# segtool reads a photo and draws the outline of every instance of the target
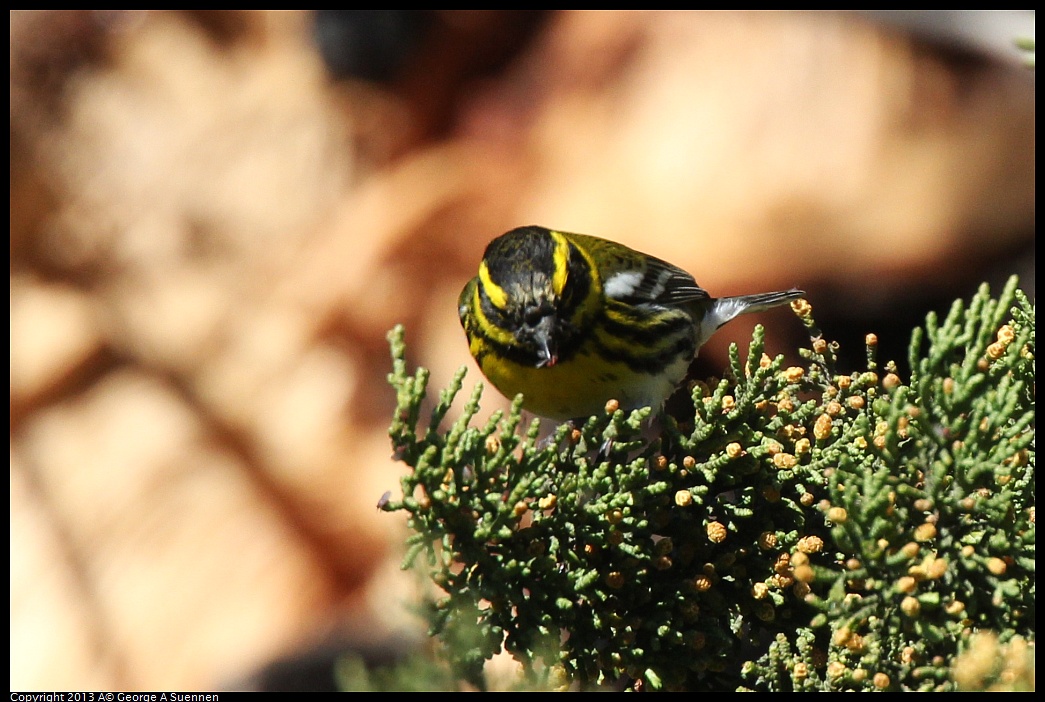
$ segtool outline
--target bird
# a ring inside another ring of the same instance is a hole
[[[683,380],[698,351],[718,329],[739,315],[766,310],[802,298],[805,292],[794,288],[784,291],[715,298],[698,285],[693,276],[678,266],[607,239],[531,225],[514,228],[488,242],[476,276],[467,282],[458,297],[458,313],[472,355],[485,377],[508,399],[522,393],[522,408],[537,416],[559,421],[574,421],[604,411],[611,399],[626,411],[649,406],[657,413]]]

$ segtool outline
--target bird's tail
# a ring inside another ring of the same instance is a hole
[[[790,290],[713,299],[707,313],[699,324],[698,331],[698,349],[714,332],[733,319],[742,314],[759,312],[788,303],[801,298],[805,295],[804,291],[794,288]]]
[[[724,310],[737,310],[724,321],[729,321],[740,314],[759,312],[802,298],[805,294],[803,290],[794,289],[790,290],[722,298],[717,300],[718,306]]]

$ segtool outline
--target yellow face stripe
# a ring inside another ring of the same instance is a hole
[[[567,283],[569,265],[570,245],[565,236],[558,232],[550,232],[550,233],[556,244],[553,256],[554,270],[552,278],[552,286],[554,294],[558,297],[561,296]]]
[[[479,280],[483,290],[495,306],[500,309],[504,309],[507,307],[508,297],[504,289],[492,281],[486,262],[482,260],[479,270]]]
[[[503,308],[507,301],[506,292],[490,280],[485,261],[480,266],[480,279],[479,284],[474,286],[471,306],[471,310],[476,324],[483,333],[496,342],[506,346],[515,343],[514,334],[491,322],[484,313],[481,298],[482,293],[480,287],[484,289],[496,305],[500,299],[500,307]],[[476,336],[470,340],[471,350],[474,357],[482,347],[481,339]]]
[[[579,255],[585,263],[589,274],[584,299],[574,307],[569,319],[574,325],[583,326],[602,305],[601,299],[603,288],[598,266],[586,248],[579,244],[571,249],[569,237],[576,236],[553,231],[549,232],[556,242],[556,247],[553,260],[556,268],[553,278],[553,285],[557,286],[556,293],[561,296],[568,282],[569,257]],[[581,262],[575,261],[574,266]]]

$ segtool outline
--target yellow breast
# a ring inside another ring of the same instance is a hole
[[[507,397],[512,398],[521,392],[524,396],[523,407],[536,415],[560,421],[588,416],[603,411],[608,400],[615,399],[625,411],[651,405],[656,412],[683,379],[691,359],[680,358],[656,375],[635,371],[622,363],[609,361],[596,354],[581,352],[568,360],[551,367],[538,368],[521,365],[493,354],[482,356],[481,369],[485,376]]]

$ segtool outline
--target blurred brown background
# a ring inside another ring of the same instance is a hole
[[[409,612],[414,580],[398,570],[403,523],[374,509],[383,491],[399,489],[385,431],[392,407],[386,330],[404,322],[411,357],[432,369],[436,389],[470,359],[455,314],[456,296],[491,237],[520,224],[539,224],[617,239],[680,264],[715,296],[803,286],[826,333],[860,360],[864,332],[875,331],[889,356],[903,358],[910,328],[932,310],[1016,271],[1033,287],[1034,76],[1010,45],[1021,32],[1033,34],[1033,13],[909,14],[689,12],[180,12],[14,11],[11,16],[11,689],[177,689],[329,685],[325,664],[345,647],[385,656],[423,636]],[[782,311],[729,325],[701,354],[709,373],[721,368],[729,341],[745,342],[755,321],[768,323],[774,353],[802,340],[800,324]],[[490,390],[484,410],[504,406]]]

